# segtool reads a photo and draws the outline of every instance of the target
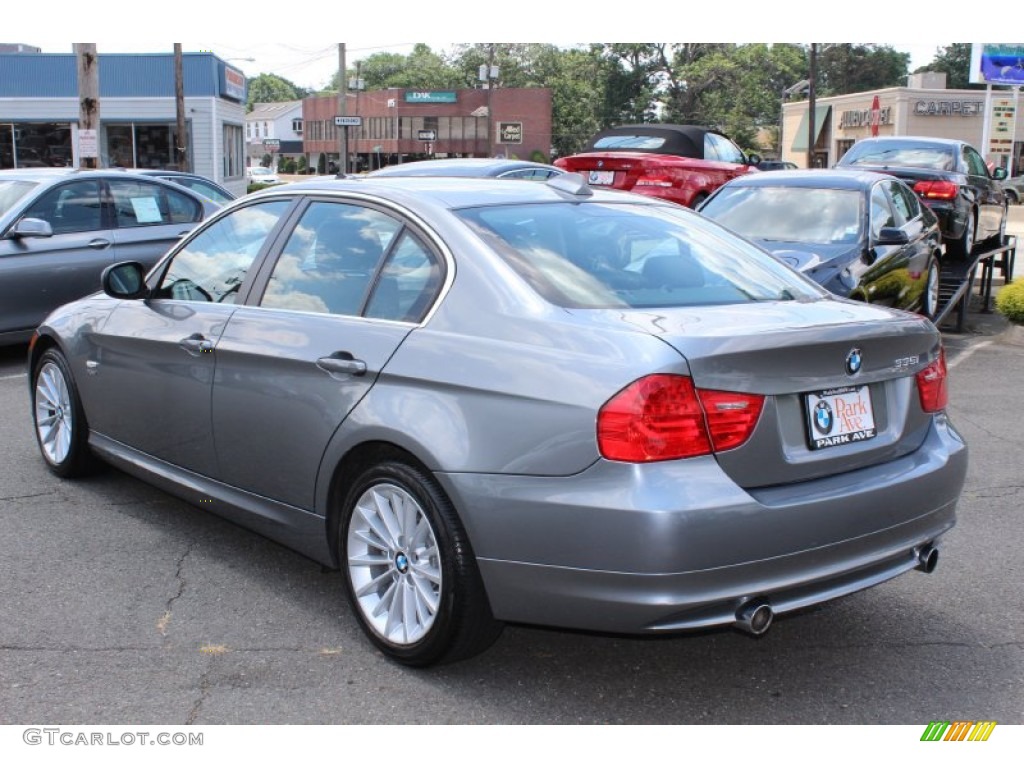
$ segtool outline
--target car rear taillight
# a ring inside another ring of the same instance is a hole
[[[763,405],[764,396],[696,389],[690,377],[657,373],[635,381],[610,399],[598,412],[597,437],[600,454],[611,461],[646,462],[692,457],[737,447],[748,439],[758,421]]]
[[[914,186],[914,191],[922,197],[926,199],[936,199],[951,200],[956,198],[959,190],[958,184],[948,181],[919,181]]]
[[[945,409],[948,403],[947,370],[944,348],[936,360],[915,375],[917,382],[922,410],[928,413],[940,412]]]

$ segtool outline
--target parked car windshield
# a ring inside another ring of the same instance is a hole
[[[8,180],[6,181],[0,181],[0,216],[4,215],[13,208],[15,204],[37,185],[35,182],[23,180]]]
[[[922,145],[911,145],[896,143],[873,143],[855,144],[841,160],[840,165],[847,165],[910,167],[938,170],[952,171],[955,167],[955,159],[951,150],[945,147]]]
[[[701,208],[701,214],[710,217],[731,230],[751,239],[828,245],[858,242],[863,221],[862,196],[857,190],[758,186],[748,187],[723,188]]]
[[[652,307],[675,307],[816,298],[825,295],[816,285],[783,266],[765,252],[736,237],[714,223],[682,209],[618,204],[562,204],[516,205],[468,209],[457,212],[486,241],[544,298],[559,306],[575,308]]]

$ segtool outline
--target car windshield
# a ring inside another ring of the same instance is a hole
[[[879,143],[859,145],[855,144],[841,160],[841,165],[911,167],[949,171],[954,170],[954,156],[952,151],[944,147],[934,146]]]
[[[0,182],[0,216],[5,215],[21,199],[32,189],[37,186],[36,182],[24,180],[6,180]]]
[[[570,308],[675,307],[819,298],[824,294],[815,284],[779,264],[772,257],[708,220],[681,208],[641,205],[593,203],[560,203],[556,204],[514,205],[466,209],[456,212],[544,298],[557,305]]]
[[[854,243],[858,241],[864,216],[862,209],[862,197],[857,190],[847,190],[776,186],[741,187],[723,188],[701,208],[701,214],[710,217],[730,229],[750,239],[828,245]]]

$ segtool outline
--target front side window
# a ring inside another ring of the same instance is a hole
[[[720,161],[737,164],[743,164],[745,161],[742,151],[730,140],[716,134],[709,133],[705,135],[705,159],[716,159]],[[711,154],[709,150],[709,143],[713,150],[714,154]]]
[[[50,224],[54,235],[103,229],[102,217],[101,184],[97,181],[80,181],[61,185],[45,194],[25,212],[24,217],[42,219]]]
[[[155,298],[225,303],[234,303],[237,293],[269,235],[291,204],[291,200],[274,200],[239,208],[212,223],[192,239],[171,259],[155,293]]]
[[[888,198],[881,184],[876,184],[872,190],[870,202],[871,208],[870,221],[872,238],[878,238],[883,228],[897,226],[895,218]]]
[[[160,185],[131,179],[113,181],[109,182],[114,212],[115,227],[122,228],[196,222],[202,219],[202,209],[199,203],[186,195]]]
[[[577,308],[675,307],[821,298],[822,290],[765,253],[714,222],[680,207],[597,203],[571,203],[497,206],[459,210],[458,215],[543,297],[558,306]]]
[[[987,167],[982,157],[972,147],[964,147],[964,159],[970,174],[975,176],[988,177],[989,175]]]

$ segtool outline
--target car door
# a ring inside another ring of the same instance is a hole
[[[219,341],[217,378],[213,394],[214,432],[223,481],[299,508],[313,511],[315,486],[323,453],[338,427],[374,383],[382,369],[417,321],[440,285],[440,261],[398,217],[360,204],[331,200],[314,200],[305,208],[272,267],[254,288],[250,306],[239,307]]]
[[[94,348],[88,363],[90,374],[79,387],[100,389],[103,396],[83,397],[94,404],[89,416],[91,428],[133,448],[181,468],[215,478],[217,470],[211,425],[211,388],[216,367],[218,342],[234,310],[237,298],[247,286],[251,268],[273,238],[281,221],[293,202],[288,198],[245,205],[214,221],[176,251],[153,279],[150,298],[123,301],[91,338]]]
[[[1005,195],[1000,184],[991,177],[983,158],[973,147],[966,145],[962,149],[962,159],[965,167],[969,185],[973,189],[978,205],[978,218],[975,242],[980,243],[998,235],[1001,230],[1006,206]]]
[[[101,271],[114,260],[113,239],[103,206],[101,181],[83,179],[66,182],[51,188],[26,207],[21,218],[41,219],[49,224],[54,234],[48,237],[14,237],[8,232],[0,241],[0,309],[3,318],[0,332],[34,329],[50,311],[63,304],[99,290]]]
[[[203,219],[203,205],[195,198],[168,185],[145,179],[129,177],[108,181],[113,219],[114,248],[117,261],[139,261],[149,269]]]
[[[896,181],[879,181],[872,186],[869,199],[869,239],[867,257],[868,267],[861,276],[861,288],[867,301],[893,307],[901,307],[908,303],[914,282],[910,275],[910,264],[916,245],[912,230],[921,225],[906,220],[910,213],[903,198],[899,195],[899,205],[893,200]],[[898,230],[907,234],[908,242],[904,243],[891,242],[883,238],[883,230]]]

